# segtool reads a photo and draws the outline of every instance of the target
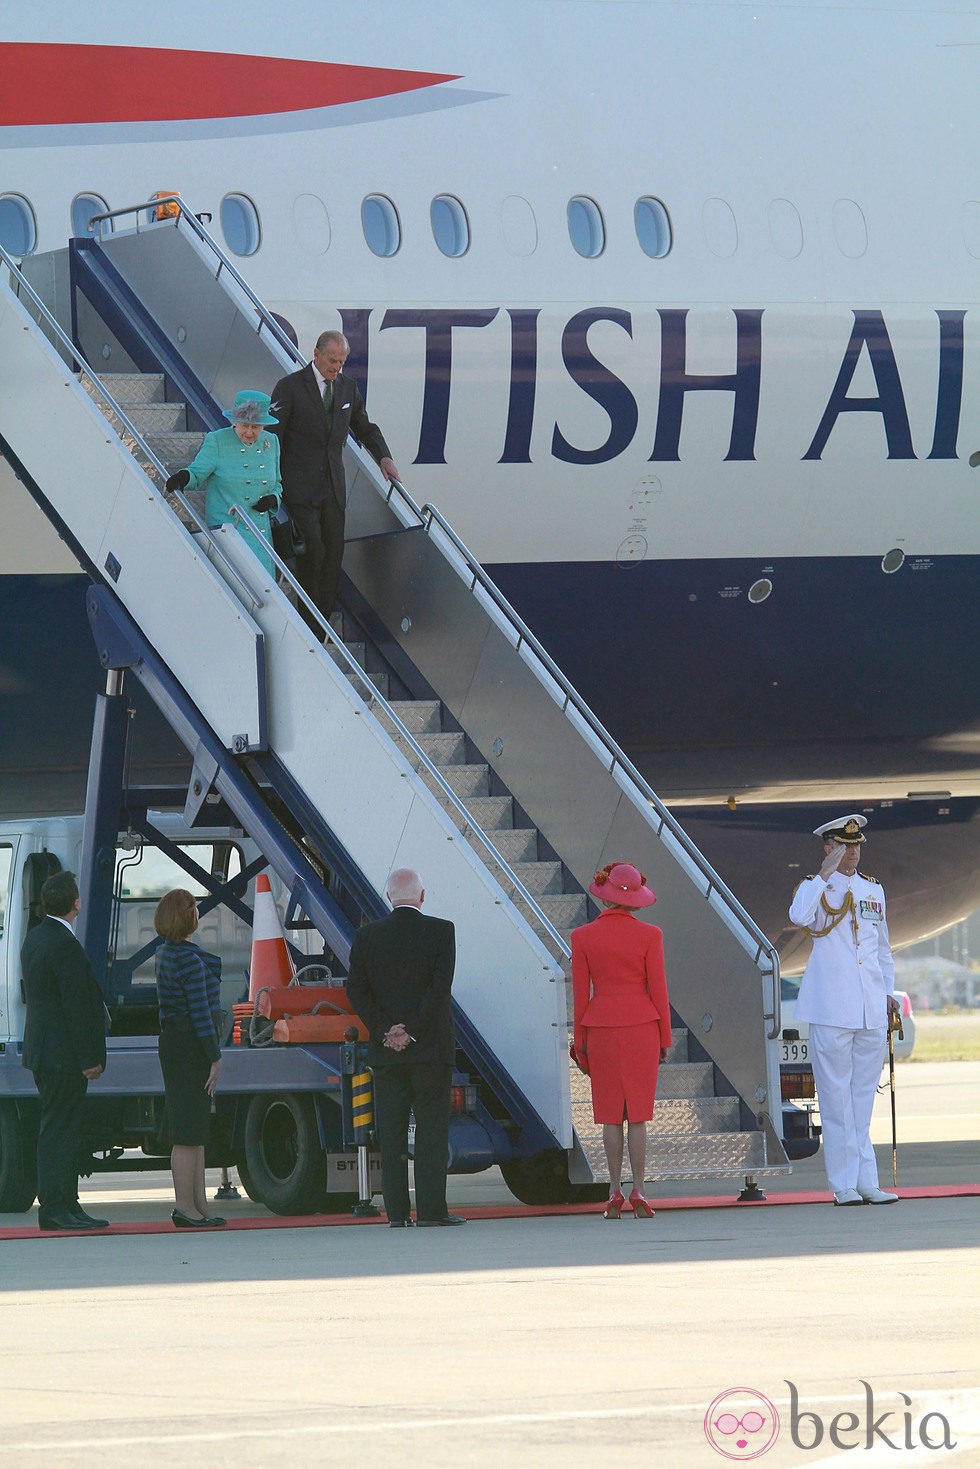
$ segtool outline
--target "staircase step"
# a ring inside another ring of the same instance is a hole
[[[487,797],[489,793],[489,767],[485,764],[450,764],[440,768],[442,777],[456,794],[469,805],[471,799]]]
[[[586,900],[583,893],[567,893],[555,895],[541,895],[540,906],[555,928],[562,933],[587,922]]]
[[[390,707],[409,731],[417,738],[420,733],[441,733],[441,703],[437,700],[397,700],[391,702]],[[384,711],[378,710],[379,721],[386,723]]]
[[[186,466],[195,458],[204,438],[203,432],[173,432],[144,436],[149,447],[165,467],[169,475]]]
[[[510,829],[496,829],[490,834],[494,846],[504,860],[512,865],[518,862],[532,862],[536,860],[538,834],[536,829],[514,828]]]
[[[419,737],[419,743],[433,763],[440,766],[449,765],[462,765],[466,763],[466,735],[460,732],[423,733]]]
[[[466,765],[466,736],[461,732],[421,732],[414,737],[433,764],[440,768],[444,766]],[[415,770],[420,763],[419,757],[403,736],[397,733],[394,737],[394,742]]]
[[[349,656],[362,668],[367,669],[367,644],[362,641],[344,641],[344,647]],[[342,661],[335,649],[331,648],[330,653],[338,662]]]
[[[696,1134],[673,1138],[657,1137],[650,1125],[647,1132],[646,1180],[739,1176],[743,1174],[786,1170],[768,1167],[764,1134],[731,1132]],[[608,1181],[600,1128],[594,1128],[579,1136],[579,1140],[597,1180]]]
[[[740,1119],[739,1105],[737,1097],[719,1097],[709,1096],[693,1099],[663,1099],[658,1094],[652,1120],[648,1126],[648,1137],[659,1142],[669,1141],[674,1136],[698,1136],[739,1131]],[[591,1097],[585,1100],[572,1100],[573,1125],[581,1138],[589,1129],[599,1126],[592,1121]]]
[[[686,1027],[676,1027],[672,1027],[672,1044],[669,1051],[667,1064],[679,1064],[688,1062],[688,1042],[689,1032]]]
[[[389,676],[385,671],[373,672],[369,674],[365,671],[365,678],[353,672],[345,666],[346,678],[365,697],[371,696],[371,690],[364,679],[369,678],[373,686],[381,696],[387,700],[389,689]]]
[[[510,796],[483,796],[466,801],[466,807],[475,823],[488,834],[503,829],[513,828],[513,802]]]
[[[562,881],[562,864],[557,861],[515,861],[510,864],[515,874],[532,895],[559,895],[563,894]]]
[[[120,404],[134,425],[144,437],[188,433],[186,419],[186,405],[180,401],[171,403],[158,403]]]
[[[663,1099],[709,1096],[714,1094],[714,1067],[712,1061],[702,1062],[668,1062],[659,1070],[657,1096]]]
[[[98,374],[98,380],[112,397],[124,408],[132,404],[164,403],[165,397],[165,382],[163,374],[133,372]]]

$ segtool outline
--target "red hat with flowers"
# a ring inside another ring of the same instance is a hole
[[[655,893],[646,885],[646,876],[631,863],[616,862],[598,871],[589,887],[589,892],[600,901],[630,908],[649,907],[657,901]]]

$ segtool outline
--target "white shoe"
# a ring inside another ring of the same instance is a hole
[[[876,1187],[872,1189],[860,1191],[860,1196],[864,1202],[875,1205],[879,1205],[890,1204],[898,1201],[898,1194],[885,1192]]]
[[[865,1204],[868,1200],[866,1196],[853,1189],[847,1189],[834,1193],[834,1202],[835,1206],[856,1206]]]

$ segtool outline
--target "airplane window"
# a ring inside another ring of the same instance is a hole
[[[669,216],[665,207],[661,201],[652,197],[642,197],[636,201],[634,208],[634,224],[638,241],[645,254],[652,258],[663,258],[669,253],[672,243],[672,231]]]
[[[961,226],[964,242],[968,251],[973,257],[980,258],[980,201],[974,200],[968,200],[963,205],[961,211]]]
[[[381,195],[369,195],[362,201],[361,212],[362,228],[365,240],[373,254],[382,257],[392,257],[400,247],[401,239],[399,216],[391,200]]]
[[[792,202],[785,199],[773,199],[768,206],[768,218],[770,238],[775,249],[784,259],[791,260],[799,256],[803,247],[803,228],[798,210]]]
[[[464,208],[458,199],[449,195],[440,195],[433,200],[430,209],[430,217],[433,236],[438,248],[446,257],[457,258],[466,253],[470,243],[469,223]]]
[[[16,194],[0,195],[0,244],[13,257],[23,257],[29,254],[35,249],[37,241],[36,221],[32,208],[26,199]]]
[[[109,206],[102,197],[90,193],[83,193],[76,196],[71,205],[71,229],[73,237],[81,237],[89,235],[98,235],[99,229],[110,232],[114,226],[114,221],[108,220],[101,226],[93,227],[90,222],[93,216],[108,212]]]
[[[724,259],[732,257],[738,248],[738,231],[736,219],[730,205],[726,201],[719,198],[712,198],[705,201],[702,207],[702,225],[706,246],[717,258]]]
[[[855,201],[848,199],[840,199],[834,205],[832,215],[834,232],[838,248],[845,257],[851,259],[860,259],[867,252],[869,240],[866,219],[862,209]]]
[[[258,212],[253,202],[245,195],[234,193],[225,196],[220,205],[220,221],[225,240],[230,250],[238,256],[251,256],[258,250],[261,240],[261,233]]]
[[[325,204],[317,195],[308,192],[299,195],[295,198],[292,209],[293,223],[297,242],[304,251],[313,256],[323,255],[329,248],[331,243],[331,224]]]
[[[572,245],[579,255],[588,258],[594,258],[601,254],[605,245],[605,229],[602,214],[595,201],[584,196],[577,196],[569,201],[567,208],[567,219],[569,235]]]
[[[502,233],[505,244],[512,253],[520,257],[528,257],[534,253],[538,244],[538,228],[533,208],[525,198],[517,195],[511,195],[504,199],[501,206],[500,216]]]
[[[652,260],[663,260],[673,243],[670,226],[670,215],[657,198],[638,198],[633,206],[633,223],[641,250]]]

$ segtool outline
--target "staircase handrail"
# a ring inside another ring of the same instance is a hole
[[[755,949],[754,961],[762,974],[773,978],[773,1009],[770,1039],[777,1039],[781,1030],[781,1002],[778,951],[710,864],[590,708],[438,509],[430,503],[418,506],[403,485],[396,481],[392,485],[407,501],[430,535],[435,523],[462,559],[470,580],[470,589],[474,594],[478,587],[491,602],[516,638],[515,652],[523,646],[530,650],[539,666],[527,659],[527,665],[545,687],[542,668],[564,697],[559,706],[567,719],[570,707],[587,727],[609,757],[608,772],[615,776],[618,768],[640,798],[635,804],[660,841],[665,826],[705,881],[704,897],[710,902],[715,894],[753,943],[743,945],[748,953]],[[652,819],[651,810],[656,812],[657,822]],[[763,958],[769,967],[761,967]]]
[[[362,668],[355,661],[273,548],[265,544],[280,573],[316,620],[344,662],[368,688],[436,782],[442,793],[515,888],[564,958],[571,957],[568,945],[521,880],[466,809],[462,802]],[[101,395],[124,424],[163,480],[167,478],[165,469],[126,414],[95,376],[91,368],[1,246],[0,256],[16,276],[63,344],[76,360],[82,362]],[[203,241],[211,247],[253,304],[262,321],[275,331],[281,343],[298,362],[303,360],[281,328],[197,219],[182,207],[181,215],[173,217],[174,221],[185,218]],[[248,601],[261,606],[261,600],[225,555],[218,540],[202,522],[193,507],[181,493],[174,494],[215,547],[239,586],[244,588]],[[170,202],[181,203],[178,195],[128,206],[91,218],[90,224],[132,213],[138,214],[149,208]],[[242,506],[235,504],[228,513],[246,524],[253,535],[263,541],[261,531]],[[160,223],[166,225],[172,221],[169,217]]]
[[[370,700],[379,704],[439,787],[442,794],[464,821],[464,835],[470,831],[485,849],[492,861],[493,866],[502,870],[566,960],[570,958],[570,947],[510,865],[466,808],[463,802],[381,692],[364,667],[357,663],[335,631],[306,593],[286,564],[262,535],[260,528],[242,505],[235,503],[229,509],[229,516],[245,525],[252,535],[263,542],[283,581],[287,582],[308,612],[314,616],[349,673],[370,692]]]
[[[781,1031],[780,967],[777,950],[709,863],[548,654],[436,507],[428,503],[420,507],[400,482],[391,479],[385,496],[389,505],[396,493],[431,538],[432,526],[437,524],[471,573],[470,591],[475,593],[478,586],[517,638],[515,650],[525,645],[535,656],[527,665],[544,688],[543,669],[565,695],[561,710],[567,719],[571,707],[610,757],[609,771],[615,778],[617,769],[630,787],[637,807],[662,842],[665,827],[704,880],[704,897],[713,905],[718,899],[734,921],[734,932],[764,978],[772,977],[772,1014],[765,1012],[764,1019],[773,1021],[768,1038],[777,1039]],[[218,275],[227,270],[255,309],[261,330],[264,324],[293,363],[301,364],[306,360],[205,228],[179,195],[168,195],[92,217],[90,227],[105,220],[136,213],[138,232],[140,214],[167,204],[179,206],[175,215],[151,221],[153,227],[184,222],[219,259]],[[650,808],[657,813],[659,825],[650,818]]]
[[[100,381],[95,370],[66,333],[5,248],[0,244],[0,261],[9,271],[18,288],[15,299],[20,300],[19,292],[23,290],[43,318],[47,326],[69,355],[69,361],[80,363],[92,387],[110,409],[152,465],[162,484],[168,478],[166,469],[122,407]],[[219,542],[190,502],[179,492],[171,492],[194,523],[197,531],[205,537],[236,583],[245,593],[246,600],[254,605],[261,605],[261,600],[236,569],[225,553]],[[147,474],[147,479],[157,495],[160,489]]]
[[[124,206],[92,216],[89,221],[89,228],[98,225],[100,242],[103,237],[101,227],[104,222],[132,215],[136,218],[136,233],[140,233],[140,216],[147,212],[171,204],[178,206],[178,213],[147,221],[144,228],[160,229],[169,226],[179,229],[183,222],[216,257],[218,264],[215,279],[224,273],[228,273],[254,308],[259,318],[259,331],[264,326],[269,330],[294,363],[301,364],[306,360],[272,314],[251,288],[217,242],[178,194],[156,197],[138,204]]]

